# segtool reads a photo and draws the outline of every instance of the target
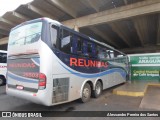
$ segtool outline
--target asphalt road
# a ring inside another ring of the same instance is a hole
[[[81,103],[77,100],[76,100],[72,102],[60,105],[48,107],[32,103],[28,101],[18,98],[11,96],[6,95],[5,92],[5,86],[1,86],[3,87],[0,87],[0,111],[69,111],[67,112],[74,111],[130,111],[145,110],[149,110],[147,109],[143,109],[139,108],[140,103],[142,99],[142,97],[133,97],[123,96],[113,95],[111,91],[113,90],[111,89],[110,89],[103,91],[102,95],[98,98],[97,99],[93,98],[88,102],[86,103]],[[122,118],[115,117],[117,118],[110,117],[104,118],[100,117],[102,118],[92,118],[93,119],[97,120],[95,119],[116,120],[127,120],[131,119],[135,120],[140,118],[133,117],[135,118]],[[69,120],[76,119],[76,120],[91,119],[89,118],[78,118],[70,117],[72,118],[61,117],[57,117],[53,120]],[[159,120],[159,118],[151,118],[147,117],[149,118],[145,118],[145,120]],[[44,119],[51,120],[54,118],[49,117]],[[143,120],[144,118],[145,117],[141,118]],[[38,120],[40,118],[36,119]]]

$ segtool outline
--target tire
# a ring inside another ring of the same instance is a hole
[[[101,95],[102,91],[102,83],[99,81],[97,81],[95,86],[95,90],[93,92],[93,97],[96,98],[97,98]]]
[[[0,86],[4,85],[5,84],[5,80],[4,77],[0,76]]]
[[[81,102],[84,103],[89,101],[91,96],[91,85],[90,87],[89,83],[86,83],[83,88],[82,93],[82,97],[80,99]]]

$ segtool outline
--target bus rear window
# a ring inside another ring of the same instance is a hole
[[[33,23],[22,26],[12,31],[11,32],[9,38],[9,44],[10,46],[13,45],[11,46],[15,45],[17,46],[29,44],[36,42],[40,39],[42,27],[42,22],[35,22],[37,23]]]

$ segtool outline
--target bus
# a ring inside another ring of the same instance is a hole
[[[63,25],[57,21],[46,18],[40,18],[28,21],[27,21],[11,29],[10,35],[9,35],[7,67],[7,84],[6,93],[10,95],[29,100],[29,101],[47,106],[51,106],[68,102],[78,99],[82,102],[88,102],[92,96],[96,98],[100,96],[101,92],[105,89],[125,82],[127,77],[128,71],[128,58],[125,54],[114,48],[108,45],[98,41],[85,35],[75,31]]]
[[[7,51],[1,50],[0,51],[0,86],[5,85],[6,81],[6,77],[7,67]]]

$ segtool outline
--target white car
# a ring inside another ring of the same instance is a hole
[[[0,50],[0,86],[7,84],[6,83],[6,79],[7,65],[7,51],[1,50]]]

